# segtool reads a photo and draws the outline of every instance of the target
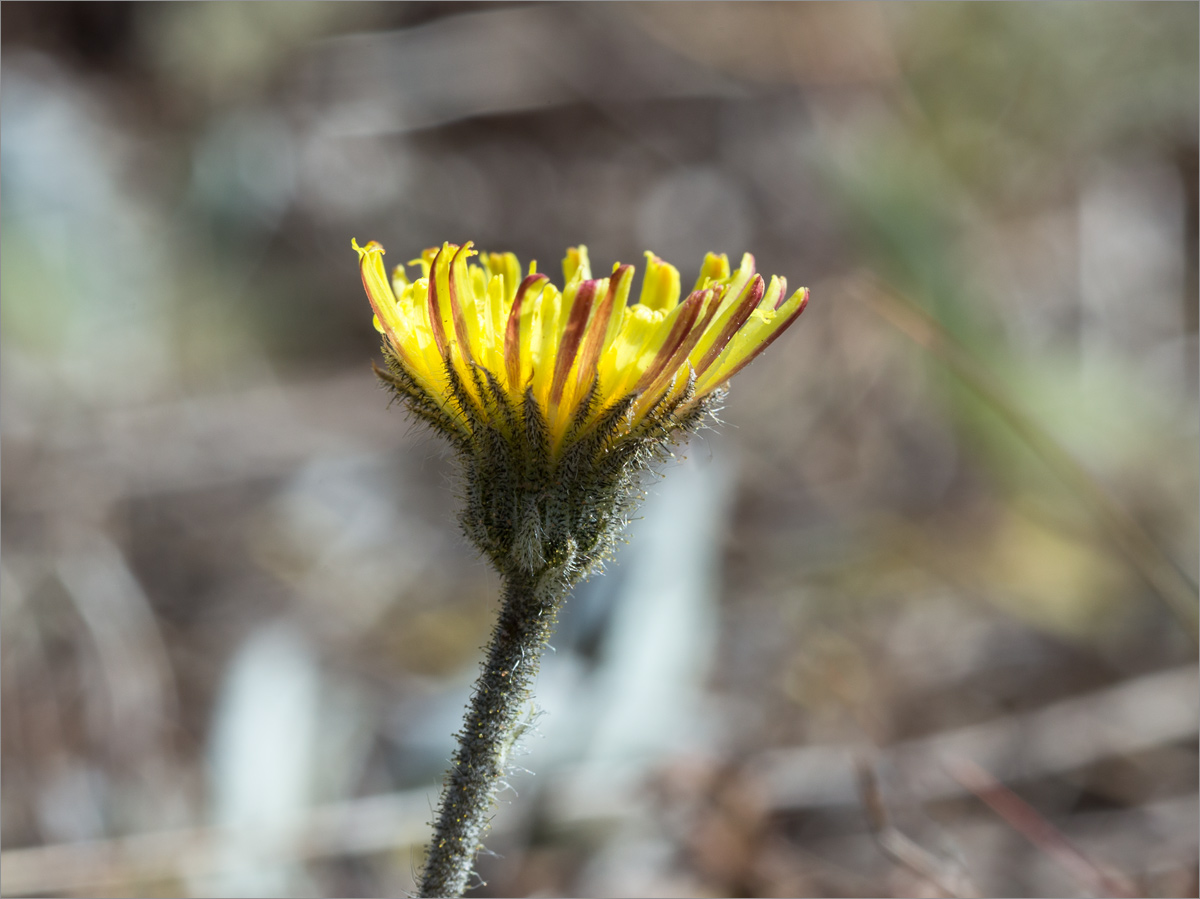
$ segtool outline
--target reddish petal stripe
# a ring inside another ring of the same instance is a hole
[[[550,395],[550,404],[557,404],[561,399],[564,385],[584,334],[584,330],[595,299],[597,280],[586,280],[580,286],[574,300],[558,351]]]
[[[622,280],[632,277],[632,265],[622,265],[609,276],[609,286],[604,298],[591,319],[584,341],[578,369],[580,383],[594,375],[603,347],[610,320],[613,314],[613,307]]]
[[[664,384],[672,379],[680,366],[685,362],[701,339],[720,307],[721,295],[713,288],[708,288],[701,291],[694,291],[688,300],[699,293],[701,298],[699,302],[702,313],[698,320],[687,334],[674,355],[666,364],[658,381],[646,388],[646,395],[654,396]]]
[[[435,256],[430,267],[428,302],[430,324],[437,347],[440,355],[445,358],[447,351],[446,337],[442,320],[437,287],[437,273],[438,263],[444,250],[439,250]]]
[[[701,339],[719,304],[719,299],[712,288],[697,292],[702,295],[700,308],[703,312],[703,316],[690,330],[672,358],[666,364],[661,381],[665,381],[674,377],[676,371],[686,360]],[[650,392],[656,391],[663,384],[659,383],[652,386]],[[706,309],[703,304],[708,304]]]
[[[467,252],[470,246],[470,240],[457,250],[448,268],[448,290],[453,322],[460,352],[465,360],[469,363],[474,362],[468,338],[464,313],[458,295],[458,287],[455,269],[460,256]]]
[[[756,275],[739,303],[733,314],[696,368],[697,378],[709,368],[749,317],[761,300],[765,291],[765,284],[760,274]]]
[[[709,296],[702,319],[697,324],[695,330],[696,334],[696,338],[695,342],[698,343],[704,332],[708,327],[715,316],[720,306],[721,295],[714,288],[710,288],[705,291]]]
[[[516,391],[520,389],[520,317],[523,300],[528,290],[536,283],[548,280],[547,276],[540,274],[533,274],[526,277],[521,283],[516,293],[506,327],[504,350],[506,371],[510,390]]]
[[[787,288],[787,279],[783,276],[777,276],[780,286],[780,295],[774,307],[775,310],[779,309],[788,299]]]
[[[731,378],[757,357],[761,353],[798,318],[807,306],[809,295],[808,289],[804,287],[804,296],[797,309],[750,354],[726,375],[726,380]]]
[[[639,379],[633,390],[641,391],[655,383],[666,370],[670,361],[676,357],[680,348],[692,332],[694,324],[700,313],[707,291],[695,291],[680,305],[680,311],[666,340],[650,365]]]

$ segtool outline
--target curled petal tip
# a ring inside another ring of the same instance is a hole
[[[360,246],[355,238],[352,238],[352,248],[358,253],[360,261],[367,253],[377,252],[382,255],[386,252],[380,243],[372,240],[368,242],[366,246]]]

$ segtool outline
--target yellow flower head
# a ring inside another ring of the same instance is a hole
[[[520,411],[537,404],[552,459],[559,459],[572,443],[603,425],[614,440],[633,432],[669,408],[674,421],[720,387],[764,349],[801,314],[809,295],[804,287],[787,296],[785,279],[772,276],[768,285],[755,271],[753,257],[747,253],[732,273],[727,256],[708,253],[692,291],[682,299],[679,271],[650,252],[637,303],[629,303],[635,267],[617,263],[607,277],[593,278],[585,246],[570,248],[563,262],[564,287],[559,289],[531,263],[525,276],[514,254],[478,254],[469,243],[429,249],[408,265],[419,267],[420,276],[411,281],[403,265],[395,266],[389,279],[383,262],[384,248],[374,241],[362,248],[353,240],[376,328],[385,336],[393,373],[405,381],[403,392],[416,413],[469,444],[482,424],[512,438],[522,428]],[[620,423],[611,421],[614,409],[620,411]]]

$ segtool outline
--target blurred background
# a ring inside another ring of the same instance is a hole
[[[380,240],[398,263],[445,239],[516,252],[556,277],[564,247],[585,241],[598,268],[654,250],[692,276],[706,251],[755,252],[760,270],[812,288],[812,304],[792,330],[732,384],[721,429],[704,433],[653,481],[627,547],[572,599],[537,686],[541,716],[496,816],[475,895],[686,896],[1198,895],[1196,568],[1198,564],[1197,262],[1198,12],[1196,4],[401,4],[235,3],[5,3],[2,42],[2,643],[2,889],[7,895],[398,896],[411,889],[441,777],[495,610],[497,580],[457,533],[454,461],[379,390],[368,366],[379,348],[349,240]]]

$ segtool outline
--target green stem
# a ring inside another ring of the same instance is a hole
[[[433,838],[419,884],[419,897],[461,897],[466,888],[475,858],[489,824],[497,788],[507,770],[507,757],[519,734],[519,726],[540,662],[541,654],[553,630],[556,617],[569,589],[563,578],[547,568],[538,573],[516,572],[506,574],[502,608],[458,739],[459,744],[445,782]]]

